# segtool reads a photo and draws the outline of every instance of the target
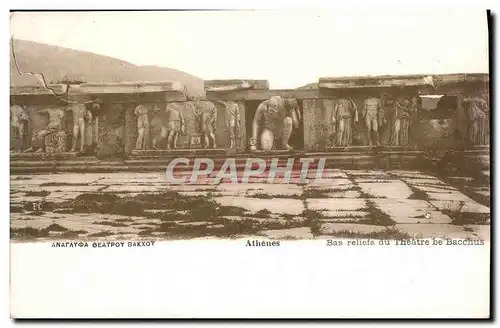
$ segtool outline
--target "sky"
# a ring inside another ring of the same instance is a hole
[[[446,10],[411,9],[375,10],[371,8],[364,10],[344,9],[326,10],[171,12],[22,12],[11,14],[11,34],[16,38],[87,51],[121,59],[137,65],[154,65],[175,68],[205,79],[267,79],[273,89],[295,88],[327,76],[470,73],[488,73],[488,31],[485,11],[476,9]]]

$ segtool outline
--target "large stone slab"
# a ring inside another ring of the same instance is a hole
[[[323,190],[332,189],[332,191],[344,191],[355,187],[355,184],[350,180],[346,178],[326,178],[324,179],[319,179],[315,181],[312,181],[305,186],[305,189],[314,189]]]
[[[279,198],[265,199],[244,197],[232,196],[224,196],[222,197],[214,197],[215,201],[224,206],[235,206],[244,208],[251,212],[256,212],[264,210],[268,210],[272,213],[298,215],[302,213],[304,209],[304,206],[301,200],[284,198]]]
[[[416,188],[421,190],[427,193],[446,193],[450,194],[459,191],[455,188],[450,186],[430,186],[426,185],[414,184],[413,186]]]
[[[351,233],[367,234],[375,232],[381,232],[387,229],[383,226],[371,225],[351,223],[321,223],[320,234],[334,234],[335,232],[346,231],[353,232]]]
[[[310,227],[300,227],[298,228],[283,229],[275,230],[266,230],[259,232],[262,234],[271,239],[284,239],[288,238],[305,239],[312,239],[313,237]]]
[[[436,187],[443,187],[448,186],[446,183],[436,178],[400,178],[407,183],[412,184],[423,184]]]
[[[395,176],[401,178],[425,179],[436,179],[436,177],[434,176],[423,174],[422,172],[418,171],[395,170],[390,170],[392,171],[386,171],[387,174]]]
[[[384,171],[376,170],[344,170],[345,173],[352,176],[357,177],[364,177],[368,176],[369,177],[386,178],[390,179],[392,177]]]
[[[474,201],[472,199],[460,192],[457,191],[455,192],[444,193],[440,192],[426,192],[430,200],[434,200],[453,201],[460,201],[469,202],[473,203]]]
[[[330,198],[349,198],[354,199],[352,198],[357,198],[361,197],[361,193],[359,191],[353,190],[344,190],[346,191],[341,191],[329,192],[325,193],[326,196]]]
[[[308,209],[311,210],[320,211],[324,210],[329,211],[355,211],[362,210],[367,208],[365,199],[344,199],[340,198],[336,199],[331,199],[325,198],[327,199],[306,199]]]
[[[402,199],[372,199],[375,206],[387,214],[397,223],[440,223],[444,224],[451,223],[451,218],[443,213],[437,210],[430,204],[426,201],[422,200]]]
[[[97,181],[102,178],[102,174],[88,173],[84,174],[78,173],[54,173],[56,174],[34,175],[21,175],[11,176],[10,182],[11,186],[20,186],[37,185],[37,186],[46,184],[69,185],[84,185],[96,182]]]
[[[490,214],[492,210],[488,207],[473,201],[472,202],[468,202],[449,200],[435,200],[433,201],[429,201],[432,205],[436,207],[440,210],[456,211],[460,212],[475,213],[485,213]]]
[[[138,185],[126,184],[121,185],[110,185],[100,191],[106,193],[132,193],[130,192],[137,193],[154,193],[165,192],[169,190],[168,186],[164,186],[162,187],[158,186]]]
[[[224,92],[242,90],[251,90],[249,89],[258,90],[269,90],[269,82],[266,80],[236,80],[208,80],[204,81],[204,85],[205,91],[210,92]]]
[[[303,191],[302,187],[297,185],[291,184],[262,184],[254,183],[256,184],[251,184],[249,189],[247,189],[246,195],[249,196],[261,195],[274,196],[300,196]]]
[[[367,183],[369,182],[357,183],[357,184],[365,194],[373,197],[380,198],[403,199],[410,197],[413,193],[411,189],[407,185],[401,181],[397,180],[387,182]]]
[[[414,238],[458,238],[460,239],[469,237],[470,238],[474,238],[473,234],[464,230],[462,226],[459,226],[447,224],[396,224],[394,227],[401,230],[405,232]]]
[[[45,191],[50,193],[55,192],[64,192],[62,193],[69,192],[97,192],[105,186],[93,185],[92,186],[86,185],[52,185],[50,186],[35,186],[17,187],[15,188],[27,192],[41,192]]]

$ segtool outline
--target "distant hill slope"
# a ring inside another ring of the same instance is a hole
[[[125,61],[88,52],[74,50],[66,48],[22,40],[14,40],[14,46],[19,67],[24,72],[30,72],[43,73],[48,83],[53,83],[63,80],[77,80],[87,82],[105,83],[110,82],[143,81],[177,81],[186,86],[189,92],[196,95],[204,94],[204,80],[184,72],[170,68],[153,66],[137,66]],[[10,75],[10,85],[17,86],[38,84],[38,80],[30,76],[18,76],[11,52]]]

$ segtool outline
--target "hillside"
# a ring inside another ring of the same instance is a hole
[[[30,72],[43,73],[48,83],[55,83],[62,80],[75,80],[100,83],[111,82],[150,81],[177,81],[186,86],[189,92],[196,95],[203,95],[204,85],[203,80],[187,73],[170,68],[153,66],[137,66],[125,61],[88,52],[74,50],[66,48],[22,40],[15,40],[14,45],[18,65],[23,72]],[[36,78],[29,76],[18,76],[11,52],[10,75],[10,85],[17,86],[39,84]]]

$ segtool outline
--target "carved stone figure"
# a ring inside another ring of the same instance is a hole
[[[410,114],[409,135],[409,144],[415,146],[418,144],[418,130],[417,125],[419,121],[419,114],[420,106],[419,97],[415,96],[410,99],[411,105],[410,103],[411,109]]]
[[[199,131],[203,136],[204,144],[203,148],[216,148],[215,132],[217,128],[217,109],[214,103],[207,101],[194,101],[192,105],[195,117],[197,117],[199,126]],[[212,146],[209,145],[212,144]]]
[[[185,134],[186,132],[185,120],[182,111],[183,109],[181,104],[177,103],[171,103],[166,107],[167,119],[167,125],[166,129],[167,133],[167,149],[177,149],[177,142],[179,133]]]
[[[85,104],[70,104],[69,107],[73,114],[73,134],[71,152],[75,152],[78,139],[80,136],[80,151],[82,152],[84,148],[85,144],[85,139],[86,125],[91,124],[92,120],[92,114],[90,110],[88,110]]]
[[[469,97],[464,99],[464,104],[469,121],[468,138],[469,143],[474,146],[483,145],[488,145],[490,136],[489,133],[489,107],[487,102],[486,97],[476,96],[474,97]]]
[[[274,141],[281,139],[281,143],[278,147],[288,150],[294,149],[289,145],[289,141],[292,131],[294,125],[298,127],[298,121],[297,112],[293,105],[293,100],[288,100],[288,107],[284,98],[279,96],[274,96],[258,105],[252,124],[252,136],[250,140],[250,144],[251,150],[256,150],[257,146],[257,137],[260,132],[260,145],[262,150],[269,150],[276,146]]]
[[[380,145],[379,131],[379,127],[386,123],[386,120],[384,115],[384,111],[382,103],[380,98],[375,97],[372,97],[365,99],[363,108],[362,113],[362,118],[364,122],[366,130],[367,138],[370,147],[372,144],[372,133],[375,134],[375,139],[376,145]]]
[[[392,127],[391,136],[389,142],[390,146],[405,146],[409,145],[409,134],[411,122],[411,115],[414,108],[411,100],[405,97],[400,97],[395,100],[393,104],[394,108],[394,112],[392,122]]]
[[[236,141],[240,136],[241,131],[240,120],[240,111],[239,107],[237,103],[233,101],[229,101],[225,103],[226,125],[229,131],[230,140],[230,144],[229,148],[236,148]]]
[[[140,104],[134,108],[134,113],[137,117],[137,122],[138,136],[136,142],[136,150],[146,150],[149,148],[150,132],[150,128],[148,115],[150,108],[142,104]]]
[[[28,114],[24,106],[14,105],[10,107],[11,115],[11,127],[13,128],[17,138],[17,146],[16,150],[21,152],[23,147],[24,141],[24,134],[26,130],[29,118]]]
[[[32,147],[25,151],[26,152],[34,151],[37,153],[45,152],[50,153],[60,153],[66,151],[66,134],[64,130],[64,125],[65,111],[60,108],[47,108],[39,111],[39,113],[47,113],[49,117],[49,122],[46,127],[33,134],[32,139]]]
[[[358,121],[358,114],[357,107],[354,101],[350,98],[341,98],[336,101],[335,106],[332,112],[331,122],[334,126],[335,134],[335,146],[349,146],[352,144],[353,134],[353,120],[356,124]]]

